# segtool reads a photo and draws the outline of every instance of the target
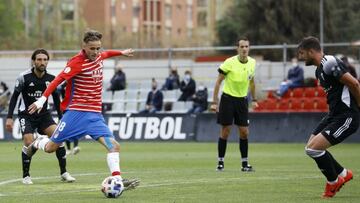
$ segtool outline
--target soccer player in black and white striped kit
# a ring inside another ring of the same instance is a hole
[[[23,176],[23,184],[33,184],[29,171],[30,171],[31,156],[28,156],[26,152],[27,148],[34,140],[34,132],[51,136],[57,126],[51,115],[51,111],[47,103],[43,105],[47,107],[47,108],[43,108],[40,112],[30,115],[28,111],[29,106],[39,98],[45,90],[49,83],[56,77],[46,72],[46,68],[49,60],[49,53],[44,49],[36,49],[31,56],[31,62],[32,68],[20,74],[16,81],[14,91],[10,101],[6,124],[6,129],[11,133],[13,129],[13,114],[19,95],[21,99],[19,103],[18,114],[20,124],[21,132],[23,136],[22,162]],[[68,182],[73,182],[76,180],[66,171],[66,151],[63,145],[56,152],[56,156],[58,160],[60,169],[61,180]],[[58,94],[55,91],[52,96],[59,117],[61,117],[62,113],[60,109],[60,99]]]
[[[330,198],[334,196],[346,182],[350,181],[353,177],[352,171],[343,167],[332,155],[327,149],[343,141],[357,130],[359,126],[360,87],[358,80],[352,76],[347,68],[341,60],[331,55],[325,55],[321,49],[320,44],[318,39],[314,37],[307,37],[302,40],[298,46],[298,55],[299,59],[305,61],[306,65],[312,65],[316,66],[315,74],[321,85],[327,93],[327,102],[329,106],[329,112],[320,122],[311,135],[305,148],[306,154],[313,159],[327,180],[324,193],[322,195],[323,198]]]

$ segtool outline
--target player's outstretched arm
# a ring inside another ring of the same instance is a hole
[[[123,53],[121,54],[128,57],[132,57],[134,54],[134,50],[130,48],[131,49],[128,49],[121,51]]]

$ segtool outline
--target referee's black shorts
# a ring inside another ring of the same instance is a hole
[[[21,128],[22,135],[32,133],[30,134],[35,133],[36,129],[39,134],[44,134],[43,130],[44,130],[50,126],[52,125],[56,125],[56,123],[52,117],[50,113],[46,113],[40,116],[34,116],[23,114],[19,114],[20,130]]]
[[[248,114],[248,102],[246,97],[234,97],[227,94],[223,93],[221,97],[219,108],[219,111],[217,115],[217,123],[223,125],[223,126],[235,124],[239,126],[247,126],[249,125]]]
[[[330,116],[328,115],[323,118],[313,132],[314,136],[320,133],[325,136],[326,139],[333,145],[335,145],[342,142],[343,141],[352,134],[355,133],[359,126],[359,113],[357,112],[347,112],[334,116]]]

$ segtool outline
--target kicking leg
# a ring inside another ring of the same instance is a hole
[[[113,176],[119,176],[123,181],[126,190],[133,189],[137,187],[140,183],[140,180],[136,179],[122,179],[120,169],[120,157],[119,159],[120,144],[112,137],[101,137],[97,140],[108,150],[107,159],[107,163],[109,168],[112,175]]]

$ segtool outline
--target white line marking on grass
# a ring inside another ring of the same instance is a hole
[[[12,179],[4,181],[2,181],[0,182],[0,186],[1,186],[12,183],[20,181],[22,181],[22,178],[18,178],[16,179]],[[76,177],[77,176],[88,176],[104,174],[109,174],[107,173],[86,173],[82,174],[72,174]],[[47,179],[58,178],[61,176],[49,176],[45,177],[35,177],[31,179],[33,180],[38,180]]]
[[[234,178],[222,178],[204,179],[200,179],[189,181],[181,181],[183,182],[177,181],[173,181],[145,184],[146,185],[141,185],[137,188],[165,187],[164,186],[184,185],[204,183],[218,182],[221,181],[240,181],[245,182],[257,180],[293,180],[297,178],[291,177],[279,177],[273,176],[275,177],[257,177],[244,179],[244,177]],[[69,193],[90,192],[100,191],[99,187],[95,189],[82,189],[76,190],[72,189],[68,191],[54,191],[36,192],[36,195],[40,195],[59,194],[63,193],[65,194]],[[35,194],[24,194],[21,192],[14,192],[10,194],[2,194],[2,196],[32,196]],[[300,179],[310,179],[319,178],[322,176],[318,175],[316,175],[312,176],[300,177]],[[97,175],[102,173],[90,173],[88,174],[78,174],[77,176]],[[48,178],[50,177],[40,177],[36,179],[43,179]]]

